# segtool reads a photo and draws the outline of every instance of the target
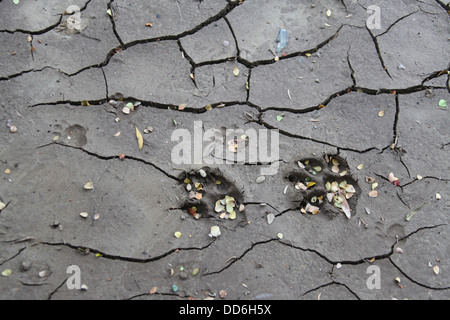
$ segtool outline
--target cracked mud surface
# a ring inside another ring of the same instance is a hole
[[[448,0],[378,1],[382,16],[381,30],[366,27],[368,1],[304,1],[299,5],[291,1],[219,0],[158,1],[76,0],[70,2],[80,8],[82,31],[67,30],[67,4],[60,1],[35,2],[2,0],[0,6],[0,202],[6,205],[0,210],[0,271],[11,270],[11,276],[0,276],[1,299],[218,299],[219,290],[227,290],[229,299],[450,299],[449,215],[450,211],[448,110],[439,107],[440,100],[450,101],[449,86]],[[210,139],[203,140],[203,161],[190,165],[173,163],[170,155],[179,142],[170,138],[175,130],[183,130],[193,137],[201,120],[200,132],[218,132],[224,139],[224,152],[212,152]],[[261,161],[240,160],[230,147],[226,129],[239,130],[237,149],[249,151],[246,136],[263,129],[279,130],[279,156]],[[331,203],[323,203],[318,214],[300,212],[309,200],[326,192],[325,182],[345,180],[355,188],[355,195],[348,199],[352,214],[350,219]],[[214,210],[217,201],[229,195],[246,208],[233,219],[221,219]],[[80,266],[81,281],[89,290],[69,290],[66,285],[70,265]],[[381,289],[367,288],[368,266],[380,267]],[[276,41],[280,26],[289,31],[290,43],[275,57]],[[189,199],[185,179],[204,184],[200,199]],[[136,140],[135,127],[142,131],[151,126],[140,151]],[[302,192],[294,188],[297,182],[317,181],[316,188]],[[261,181],[261,169],[278,163],[279,171]],[[324,159],[333,156],[340,160],[340,170],[337,174]],[[211,226],[219,225],[222,234],[216,238],[208,236]],[[140,101],[131,114],[122,113],[123,106]],[[204,214],[197,220],[187,209],[195,206]],[[398,186],[388,180],[390,171],[398,178]],[[378,197],[369,197],[375,181]],[[94,190],[82,189],[87,182],[93,182]],[[323,169],[315,174],[310,170],[319,165]],[[311,163],[303,170],[298,161]],[[9,131],[12,124],[19,129],[14,134]],[[117,105],[107,102],[112,99],[121,100]],[[206,178],[197,173],[205,167]],[[414,214],[408,222],[405,217],[414,210]]]

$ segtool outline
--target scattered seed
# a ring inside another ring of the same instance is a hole
[[[264,182],[266,179],[266,177],[265,176],[261,176],[256,179],[256,183],[260,184]]]
[[[433,271],[437,276],[439,273],[439,271],[440,269],[438,265],[436,265],[433,267]]]
[[[273,213],[269,213],[268,215],[267,213],[267,221],[269,225],[274,221],[275,217]]]
[[[86,212],[81,212],[79,215],[83,218],[87,218],[88,217],[88,213]]]
[[[207,175],[206,172],[202,169],[201,170],[200,168],[199,173],[204,179]]]
[[[369,197],[374,198],[376,198],[378,196],[378,192],[377,190],[373,190],[369,193]]]

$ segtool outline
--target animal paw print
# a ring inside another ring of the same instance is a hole
[[[180,178],[187,193],[187,199],[181,208],[185,210],[196,219],[207,218],[211,218],[226,222],[233,222],[240,223],[246,221],[245,208],[242,193],[236,188],[234,184],[227,180],[222,174],[219,169],[212,169],[207,166],[197,171],[185,172]]]
[[[292,200],[295,203],[299,203],[299,207],[302,213],[315,215],[320,213],[324,213],[332,219],[342,213],[342,212],[350,219],[356,205],[360,190],[356,180],[352,178],[348,164],[345,160],[337,156],[330,156],[325,155],[324,161],[312,158],[299,160],[296,166],[292,172],[286,177],[295,191]]]

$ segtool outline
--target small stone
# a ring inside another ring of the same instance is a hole
[[[86,291],[88,290],[88,286],[86,284],[82,284],[80,287],[81,290]]]
[[[30,270],[31,266],[32,266],[32,262],[28,260],[23,260],[21,263],[20,268],[19,266],[20,271],[25,272],[29,270]]]
[[[86,212],[81,212],[79,215],[83,218],[87,218],[88,217],[88,213]]]
[[[57,228],[60,224],[61,223],[57,220],[55,220],[49,225],[53,228]]]
[[[186,271],[181,271],[179,274],[179,278],[182,280],[184,280],[188,279],[188,275]]]
[[[224,40],[222,44],[224,47],[228,47],[229,45],[229,41],[225,40],[225,42]]]
[[[220,290],[219,293],[219,297],[223,299],[225,299],[227,295],[227,291],[225,290]]]
[[[18,130],[19,129],[15,126],[13,124],[10,128],[10,132],[13,133],[17,132]]]

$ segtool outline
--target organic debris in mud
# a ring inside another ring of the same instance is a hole
[[[215,212],[218,213],[220,218],[223,219],[229,219],[233,220],[236,219],[236,208],[237,206],[236,201],[233,197],[229,196],[225,196],[225,198],[216,201],[215,206]]]
[[[144,142],[143,139],[142,135],[138,129],[139,128],[135,127],[137,140],[138,142],[138,146],[140,150],[142,150]]]

